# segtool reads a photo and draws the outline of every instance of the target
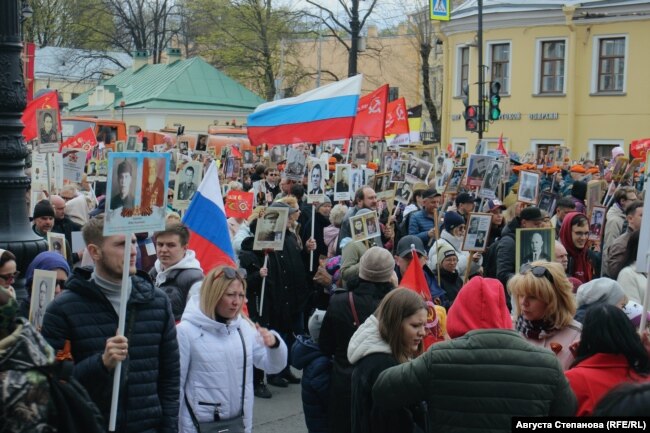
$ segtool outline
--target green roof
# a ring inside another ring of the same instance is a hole
[[[120,108],[120,101],[124,101],[127,108],[173,109],[188,110],[220,110],[249,112],[266,101],[197,56],[167,64],[147,64],[134,71],[132,67],[101,83],[106,89],[115,94],[115,101],[110,104],[95,106],[88,106],[89,95],[95,91],[94,88],[69,102],[69,112],[100,111]]]

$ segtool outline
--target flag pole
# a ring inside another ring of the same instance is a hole
[[[265,288],[266,276],[262,279],[261,294],[259,313],[259,316],[262,317],[263,313],[264,298],[265,292]],[[267,268],[268,258],[268,253],[269,252],[265,251],[265,257],[264,261],[263,268]]]
[[[312,203],[311,227],[311,239],[314,239],[315,223],[315,214],[316,208]],[[314,250],[310,250],[310,272],[313,272],[313,264]]]

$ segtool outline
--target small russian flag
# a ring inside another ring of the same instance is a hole
[[[236,266],[234,252],[231,244],[221,189],[216,165],[213,161],[208,169],[183,218],[184,223],[190,231],[190,239],[188,248],[194,251],[199,262],[205,274],[218,265]]]

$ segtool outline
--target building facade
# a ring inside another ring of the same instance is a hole
[[[647,43],[650,38],[650,1],[630,0],[548,0],[544,2],[483,0],[483,62],[485,74],[484,96],[488,94],[490,81],[499,81],[501,85],[500,119],[488,125],[489,129],[482,136],[495,149],[501,133],[507,149],[521,155],[559,145],[570,148],[572,160],[610,158],[612,148],[619,145],[629,150],[630,141],[649,136],[650,114],[650,58]],[[478,57],[477,42],[478,8],[476,0],[469,0],[453,11],[449,22],[440,25],[445,47],[444,93],[442,119],[442,144],[464,144],[473,151],[479,135],[465,130],[462,85],[468,84],[470,105],[478,105]]]

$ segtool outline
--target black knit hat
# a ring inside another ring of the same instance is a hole
[[[44,199],[40,201],[35,205],[33,215],[34,219],[41,217],[50,217],[54,218],[55,216],[54,210],[50,202]]]

